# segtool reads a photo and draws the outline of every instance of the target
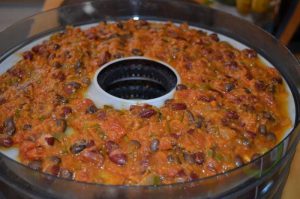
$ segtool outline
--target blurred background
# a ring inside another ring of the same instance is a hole
[[[300,0],[181,0],[200,4],[224,11],[249,21],[261,27],[276,37],[285,45],[300,59],[300,31],[299,27],[300,21]],[[17,21],[21,19],[34,14],[38,12],[69,4],[72,4],[84,1],[85,0],[0,0],[0,31]]]

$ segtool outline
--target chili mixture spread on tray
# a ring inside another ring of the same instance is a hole
[[[2,148],[15,147],[19,148],[19,160],[33,169],[38,170],[61,177],[80,181],[110,184],[166,184],[189,181],[221,173],[242,165],[263,154],[277,144],[291,124],[287,109],[287,93],[283,80],[277,71],[263,64],[255,51],[250,49],[238,50],[226,42],[219,40],[217,34],[208,34],[200,30],[192,29],[185,23],[178,26],[171,23],[163,24],[129,20],[109,24],[102,22],[98,25],[85,30],[69,27],[63,32],[52,35],[50,39],[22,54],[22,59],[0,77],[0,144]],[[166,101],[164,107],[158,108],[147,105],[133,106],[128,110],[116,110],[111,107],[96,107],[92,100],[85,98],[85,93],[97,69],[109,61],[127,56],[143,56],[166,62],[175,68],[181,77],[182,84],[177,85],[174,98]]]

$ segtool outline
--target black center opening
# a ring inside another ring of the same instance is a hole
[[[97,81],[101,88],[110,94],[117,97],[125,99],[151,99],[159,97],[164,95],[171,91],[175,87],[177,83],[177,78],[175,73],[168,67],[161,63],[155,61],[135,58],[136,59],[126,59],[122,60],[112,63],[99,72],[97,77]]]

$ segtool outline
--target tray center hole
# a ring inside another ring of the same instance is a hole
[[[162,96],[174,89],[176,85],[178,80],[175,72],[166,65],[157,61],[139,58],[135,58],[133,59],[126,59],[115,61],[108,65],[102,70],[98,73],[97,78],[97,82],[102,89],[108,93],[116,97],[126,99],[139,99],[144,100],[157,98]]]

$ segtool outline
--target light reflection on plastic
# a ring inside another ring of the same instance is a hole
[[[133,20],[139,20],[139,16],[135,16],[134,15]]]
[[[271,181],[267,183],[261,191],[261,195],[265,195],[268,191],[269,193],[269,191],[271,188],[274,182],[272,181]]]
[[[96,10],[95,9],[89,1],[88,3],[84,5],[83,9],[86,14],[91,14],[95,12]]]

